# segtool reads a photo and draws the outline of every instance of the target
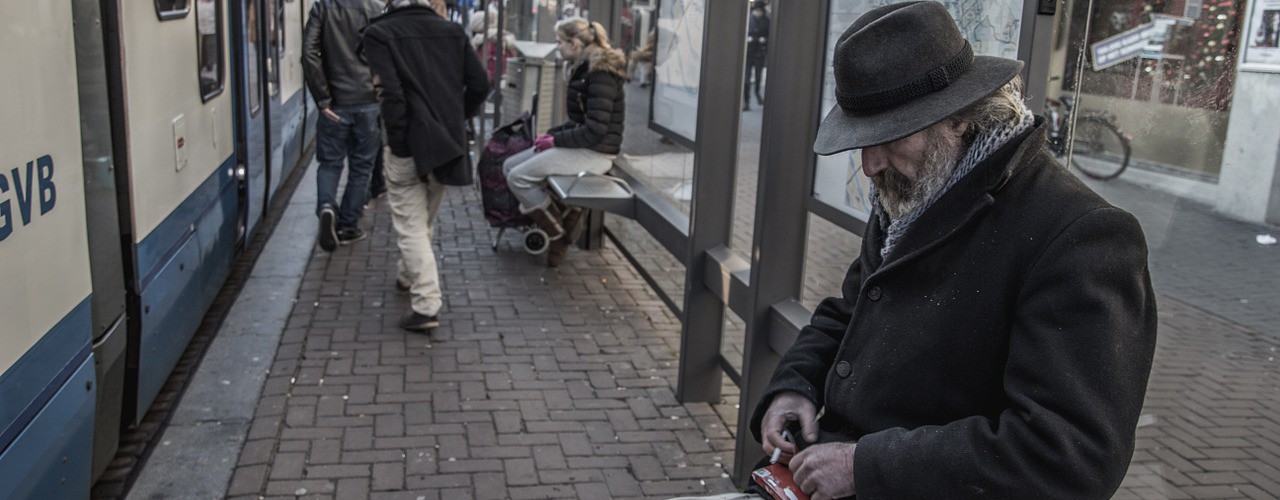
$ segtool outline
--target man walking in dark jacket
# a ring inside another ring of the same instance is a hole
[[[381,142],[379,126],[379,109],[369,69],[359,55],[360,32],[382,9],[379,0],[318,0],[313,6],[304,30],[303,65],[306,83],[321,113],[317,123],[317,183],[320,224],[319,242],[322,249],[332,251],[340,244],[347,244],[364,239],[365,235],[358,225],[368,194],[370,177]],[[347,182],[340,207],[335,198],[344,163],[347,163]]]
[[[442,201],[445,185],[464,185],[472,183],[464,123],[478,112],[489,90],[487,75],[461,26],[444,19],[444,0],[388,0],[385,14],[374,19],[364,33],[364,51],[374,75],[386,130],[385,169],[389,200],[402,258],[398,265],[397,287],[412,293],[411,311],[399,322],[402,329],[426,332],[438,326],[438,314],[443,304],[439,275],[431,242],[433,222]]]

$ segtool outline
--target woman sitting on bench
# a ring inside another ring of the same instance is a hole
[[[558,48],[562,57],[568,61],[567,121],[550,129],[548,133],[536,138],[533,147],[511,156],[503,165],[509,187],[520,203],[522,212],[528,214],[547,235],[551,243],[548,252],[548,266],[557,266],[564,258],[573,242],[580,236],[583,225],[583,210],[577,207],[563,208],[554,203],[543,186],[549,175],[574,175],[584,171],[601,175],[611,169],[613,161],[619,152],[623,134],[625,110],[624,88],[626,65],[622,52],[611,47],[605,29],[598,23],[591,23],[581,18],[568,18],[556,24]]]

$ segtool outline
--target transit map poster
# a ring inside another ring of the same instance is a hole
[[[658,11],[657,38],[654,71],[655,75],[652,104],[652,123],[679,136],[690,143],[696,141],[696,130],[701,57],[706,0],[671,0],[662,2]]]
[[[947,7],[976,54],[1016,59],[1022,28],[1024,0],[943,0],[943,4]],[[860,155],[858,150],[827,156],[818,156],[812,196],[825,204],[849,214],[865,222],[869,218],[871,210],[869,195],[870,180],[861,173]],[[823,97],[823,117],[836,105],[834,94],[834,77],[831,64],[836,42],[848,26],[866,12],[901,0],[832,0],[830,4]]]

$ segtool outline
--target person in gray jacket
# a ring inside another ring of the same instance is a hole
[[[340,244],[344,245],[364,239],[366,235],[358,226],[368,194],[370,178],[381,143],[380,112],[370,70],[360,55],[361,31],[382,11],[382,3],[377,0],[316,0],[304,29],[302,62],[306,84],[321,113],[317,123],[317,139],[316,154],[319,167],[317,174],[318,205],[317,212],[320,220],[319,244],[326,251],[332,251]],[[337,189],[345,162],[347,170],[347,182],[340,206],[337,201]]]

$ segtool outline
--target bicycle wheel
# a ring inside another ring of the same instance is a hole
[[[1131,151],[1129,142],[1112,122],[1100,116],[1082,116],[1077,120],[1072,147],[1071,164],[1088,177],[1101,180],[1110,180],[1122,174],[1128,165]]]

